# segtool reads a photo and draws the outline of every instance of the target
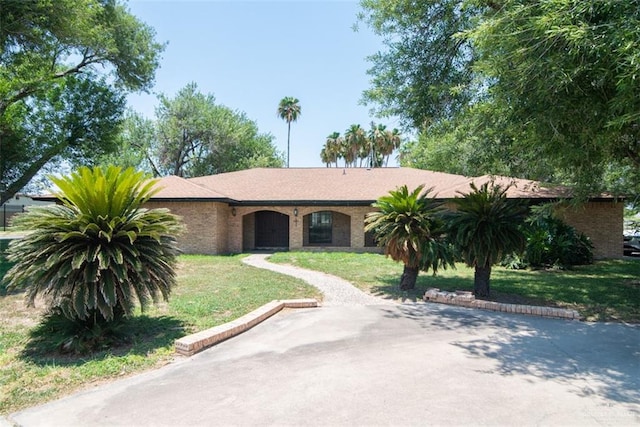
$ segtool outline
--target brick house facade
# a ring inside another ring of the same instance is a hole
[[[146,205],[150,208],[163,207],[182,217],[187,230],[178,240],[184,253],[220,254],[248,252],[261,249],[318,250],[333,250],[367,252],[379,252],[371,236],[364,234],[365,215],[372,211],[371,202],[404,184],[412,189],[420,185],[433,189],[432,194],[440,199],[447,200],[468,191],[471,181],[478,185],[491,180],[503,186],[511,185],[507,197],[528,199],[532,204],[566,198],[566,190],[543,188],[537,182],[498,177],[466,177],[408,168],[351,169],[325,168],[255,169],[189,179],[165,176],[158,184],[160,190]],[[596,258],[616,258],[622,255],[623,205],[612,198],[605,197],[577,206],[568,205],[560,209],[560,216],[568,223],[591,238]]]

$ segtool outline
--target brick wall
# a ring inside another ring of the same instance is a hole
[[[214,202],[156,202],[152,201],[145,204],[145,208],[168,208],[172,213],[181,217],[183,223],[186,227],[186,231],[178,238],[179,247],[185,254],[218,254],[227,252],[228,244],[227,240],[226,225],[229,209],[226,204]]]
[[[589,237],[594,245],[594,257],[598,259],[607,258],[622,258],[623,236],[623,203],[611,201],[602,202],[590,202],[577,206],[564,206],[558,210],[559,215],[564,221]]]
[[[594,258],[598,259],[611,258],[618,258],[622,257],[622,251],[623,243],[622,239],[623,229],[623,204],[618,202],[610,201],[594,201],[575,206],[568,204],[564,205],[556,211],[560,219],[564,221],[589,237],[594,247]],[[444,206],[448,209],[455,209],[455,205],[447,202]]]
[[[378,252],[379,248],[373,247],[365,248],[364,227],[364,215],[372,210],[367,206],[342,207],[326,206],[235,206],[236,215],[228,218],[228,252],[239,253],[253,248],[253,236],[255,232],[254,226],[255,222],[254,215],[257,211],[265,210],[278,212],[289,216],[290,220],[289,246],[291,250],[314,249],[313,247],[305,245],[304,232],[304,217],[312,213],[323,211],[331,211],[342,215],[334,215],[334,224],[333,229],[335,246],[320,246],[321,250],[331,250],[335,248],[342,250],[369,251]],[[294,216],[294,209],[298,210],[298,215]]]
[[[226,253],[238,253],[253,249],[255,229],[254,213],[263,210],[275,211],[289,216],[290,236],[289,247],[294,250],[343,250],[379,252],[381,248],[365,246],[364,217],[373,209],[368,206],[338,207],[332,206],[297,206],[298,215],[294,216],[294,206],[259,206],[247,207],[239,206],[231,208],[227,204],[215,202],[148,202],[146,208],[168,207],[173,213],[182,217],[187,230],[179,239],[179,244],[184,253],[221,254]],[[589,237],[594,245],[594,257],[599,258],[617,258],[622,256],[623,203],[608,202],[591,202],[578,206],[565,206],[559,212],[561,218]],[[318,211],[332,211],[343,215],[334,215],[334,238],[337,245],[330,247],[323,246],[315,248],[304,244],[304,234],[303,217]],[[341,245],[347,245],[350,240],[350,247]]]

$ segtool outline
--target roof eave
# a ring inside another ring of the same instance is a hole
[[[153,197],[148,200],[151,202],[211,202],[226,203],[231,204],[235,202],[235,200],[228,198],[204,197]]]
[[[376,201],[374,200],[276,200],[278,201],[270,200],[252,200],[250,201],[235,201],[230,203],[231,206],[369,206]]]

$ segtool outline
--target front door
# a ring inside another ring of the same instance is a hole
[[[255,213],[255,249],[280,248],[289,248],[289,216],[273,211],[259,211]]]

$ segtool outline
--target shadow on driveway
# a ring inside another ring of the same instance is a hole
[[[568,384],[577,379],[588,380],[588,385],[573,388],[572,392],[579,396],[590,396],[595,394],[620,403],[640,403],[640,327],[619,324],[590,323],[516,315],[506,315],[480,310],[455,308],[431,304],[399,305],[398,311],[386,310],[386,316],[390,318],[404,317],[413,320],[425,329],[466,330],[472,338],[451,342],[473,358],[489,358],[497,362],[497,367],[493,372],[504,376],[527,375]],[[473,338],[473,332],[488,329],[494,329],[492,335]]]

